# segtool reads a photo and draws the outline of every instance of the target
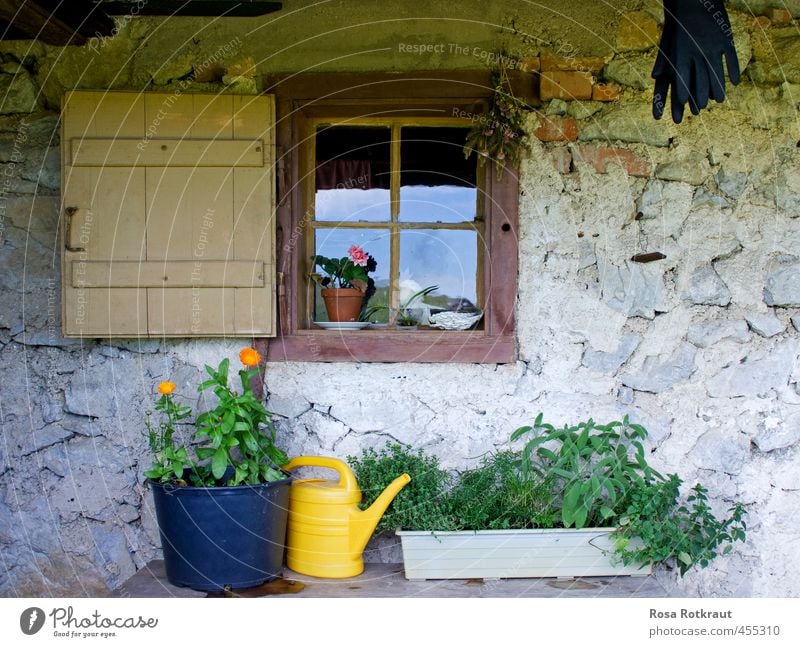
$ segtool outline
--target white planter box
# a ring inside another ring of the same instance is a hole
[[[630,575],[645,576],[651,573],[650,565],[624,565],[614,557],[614,542],[609,536],[614,528],[590,528],[581,530],[569,529],[497,530],[444,532],[420,531],[396,531],[401,540],[406,579],[447,579],[541,577],[577,577]]]

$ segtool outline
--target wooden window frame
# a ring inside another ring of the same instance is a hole
[[[480,115],[488,97],[489,74],[477,73],[437,73],[410,75],[313,74],[273,80],[267,91],[276,95],[277,119],[278,196],[276,249],[278,256],[278,334],[268,345],[268,359],[275,361],[440,362],[507,363],[517,360],[515,319],[518,273],[518,209],[519,187],[516,169],[506,169],[498,180],[493,163],[478,167],[484,189],[484,237],[486,244],[481,288],[486,298],[483,330],[465,331],[407,331],[393,330],[331,331],[303,328],[306,316],[306,263],[307,181],[303,170],[314,166],[305,158],[313,147],[305,145],[309,120],[382,113],[412,117],[461,116],[464,125],[470,125],[469,115]]]

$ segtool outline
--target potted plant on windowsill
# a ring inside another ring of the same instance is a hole
[[[374,281],[367,274],[377,269],[377,262],[359,246],[353,245],[348,249],[348,256],[340,258],[331,258],[318,255],[310,257],[315,267],[320,267],[325,274],[312,273],[311,278],[321,286],[321,295],[324,301],[329,321],[334,322],[359,322],[361,311],[375,291]]]
[[[420,315],[424,309],[417,306],[424,297],[438,290],[438,285],[431,285],[417,291],[408,297],[401,305],[394,318],[394,322],[396,327],[401,330],[416,330],[419,323],[427,323],[427,318],[422,322],[420,320]],[[367,308],[362,315],[362,318],[368,321],[378,313],[384,311],[391,312],[391,307],[381,304]]]
[[[530,438],[523,449],[498,452],[485,457],[479,466],[461,474],[454,484],[434,460],[398,447],[351,460],[360,483],[374,483],[364,489],[365,495],[380,487],[387,475],[401,468],[412,476],[411,484],[392,504],[379,531],[393,523],[401,539],[406,575],[408,579],[433,579],[499,577],[569,577],[649,574],[652,565],[664,562],[679,569],[682,574],[695,565],[706,566],[717,554],[731,551],[733,542],[745,540],[744,508],[737,503],[730,509],[728,518],[717,519],[708,508],[705,488],[696,484],[685,503],[680,498],[681,479],[676,475],[662,476],[647,464],[642,442],[646,435],[645,429],[626,420],[597,426],[593,421],[559,429],[543,422],[541,414],[532,426],[520,428],[512,436],[513,440]],[[419,494],[426,483],[416,472],[421,466],[427,478],[427,489]]]
[[[257,586],[280,575],[283,561],[290,480],[280,468],[289,459],[275,444],[275,432],[269,413],[255,397],[249,382],[257,374],[260,355],[252,347],[241,350],[240,358],[245,368],[239,371],[241,392],[233,391],[228,383],[229,360],[224,358],[216,369],[205,366],[210,378],[197,387],[200,392],[212,390],[219,401],[215,407],[197,417],[189,443],[176,442],[177,427],[191,416],[190,408],[175,401],[175,384],[167,381],[159,385],[160,398],[155,408],[163,415],[156,427],[147,419],[148,441],[155,460],[145,474],[153,493],[168,580],[173,584],[206,591]]]

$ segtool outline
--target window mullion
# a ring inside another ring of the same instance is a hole
[[[395,123],[392,127],[391,133],[390,188],[391,220],[390,255],[390,308],[396,311],[399,307],[400,243],[400,230],[398,225],[400,204],[400,191],[401,177],[400,173],[401,153],[401,126]]]

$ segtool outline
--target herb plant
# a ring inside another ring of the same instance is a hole
[[[520,453],[508,450],[487,455],[476,468],[461,473],[457,483],[445,498],[448,514],[459,529],[471,530],[484,529],[501,529],[548,528],[553,526],[558,517],[552,505],[553,501],[552,495],[544,482],[531,475],[523,475],[520,469]]]
[[[399,528],[411,529],[420,528],[443,530],[457,529],[444,509],[443,501],[451,476],[440,467],[437,457],[426,455],[422,449],[412,450],[410,446],[390,443],[378,451],[371,448],[364,449],[358,457],[348,455],[347,460],[352,468],[363,494],[362,509],[366,509],[395,478],[403,473],[408,473],[411,477],[409,484],[400,491],[377,526],[376,533]]]
[[[510,440],[525,440],[523,447],[489,454],[475,467],[453,478],[441,469],[436,459],[406,445],[389,445],[381,451],[365,450],[359,458],[348,457],[365,494],[362,507],[366,508],[399,473],[408,472],[413,479],[390,506],[376,532],[397,528],[429,531],[614,526],[616,556],[626,564],[675,562],[682,575],[695,566],[706,567],[715,556],[729,553],[737,541],[745,542],[745,507],[735,502],[723,519],[716,518],[708,504],[707,490],[697,483],[684,502],[680,494],[681,480],[675,473],[663,476],[647,463],[643,442],[647,436],[646,429],[625,419],[597,425],[593,420],[559,428],[543,421],[543,414],[539,414],[532,425],[516,429]]]
[[[582,528],[592,525],[606,525],[624,510],[633,491],[660,475],[647,464],[642,440],[648,435],[642,426],[630,423],[628,418],[599,426],[592,420],[559,429],[543,421],[543,414],[539,413],[532,426],[520,427],[511,436],[512,441],[533,435],[525,444],[522,454],[522,472],[527,476],[534,475],[546,483],[553,493],[562,493],[560,504],[560,520],[564,527]]]
[[[670,474],[667,479],[649,483],[631,493],[630,502],[624,514],[620,518],[615,532],[617,553],[626,565],[632,563],[663,562],[674,559],[682,576],[695,565],[706,567],[713,558],[720,554],[728,554],[736,541],[744,542],[746,527],[744,506],[737,502],[728,510],[729,516],[723,519],[717,519],[709,507],[707,501],[707,490],[700,484],[695,485],[685,504],[679,505],[679,489],[682,481],[676,474]]]

